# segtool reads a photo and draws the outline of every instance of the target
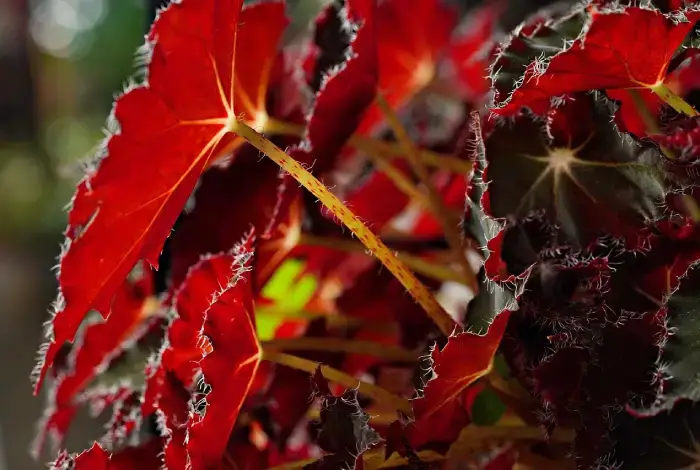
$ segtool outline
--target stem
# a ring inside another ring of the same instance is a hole
[[[430,203],[422,192],[418,190],[414,182],[391,163],[391,159],[383,157],[375,152],[365,152],[376,168],[380,171],[386,174],[389,179],[394,183],[397,188],[411,199],[416,201],[429,211],[430,209]],[[265,130],[271,133],[281,134],[302,135],[305,129],[304,127],[299,125],[281,121],[271,120],[265,125]]]
[[[406,157],[402,148],[398,144],[391,142],[387,142],[358,135],[353,135],[348,141],[349,145],[368,154],[373,153],[386,158],[404,158]],[[424,149],[420,150],[421,159],[429,166],[461,174],[470,174],[472,167],[472,163],[452,156],[438,153],[429,150]]]
[[[531,398],[528,392],[517,384],[509,381],[500,376],[494,368],[491,372],[484,377],[484,378],[493,389],[518,400],[527,403],[531,402]]]
[[[276,351],[280,350],[297,351],[318,351],[341,352],[351,354],[355,354],[372,356],[390,361],[403,362],[416,362],[418,355],[408,350],[397,346],[370,341],[352,340],[333,338],[300,337],[289,339],[277,339],[261,342],[262,346],[265,351]]]
[[[427,190],[430,207],[441,225],[446,238],[451,248],[455,260],[468,280],[468,285],[474,292],[478,292],[478,281],[466,258],[461,236],[458,230],[460,222],[445,205],[443,200],[432,182],[431,176],[421,159],[417,148],[414,144],[395,112],[391,107],[382,94],[377,94],[377,104],[384,114],[391,129],[399,142],[405,150],[408,159],[414,171]]]
[[[418,256],[403,252],[394,252],[395,256],[399,258],[407,266],[415,272],[440,281],[450,281],[468,285],[468,279],[460,273],[440,264],[435,264]],[[302,234],[298,244],[313,246],[323,246],[343,251],[354,252],[366,251],[365,247],[361,244],[350,240],[345,240],[314,236],[307,234]]]
[[[700,207],[695,199],[689,194],[682,194],[682,202],[684,207],[693,223],[697,224],[700,223]]]
[[[463,431],[458,440],[465,439],[470,439],[478,436],[478,440],[486,442],[493,441],[499,441],[540,440],[545,440],[546,436],[544,430],[538,426],[481,426],[470,424]],[[549,442],[558,443],[569,443],[573,441],[575,437],[574,429],[556,428],[553,433],[549,436]]]
[[[488,374],[483,379],[487,387],[496,394],[514,415],[524,422],[530,425],[536,425],[537,421],[533,412],[532,413],[533,406],[531,397],[524,389],[517,384],[506,380],[499,375],[494,369]]]
[[[367,328],[378,331],[387,331],[394,327],[393,323],[388,321],[383,321],[374,319],[370,321],[365,319],[346,316],[340,313],[334,312],[310,311],[291,308],[281,307],[277,304],[256,305],[255,313],[256,317],[268,317],[295,320],[309,320],[325,318],[327,322],[331,322],[335,325],[341,325],[345,327],[360,327]]]
[[[332,312],[317,312],[284,308],[280,308],[275,305],[266,305],[257,307],[255,311],[256,318],[267,318],[306,321],[323,318],[329,328],[350,328],[359,327],[373,331],[382,332],[392,332],[396,330],[397,326],[396,322],[388,320],[366,319],[346,316],[340,313]]]
[[[657,96],[678,112],[686,115],[692,117],[700,115],[696,109],[681,97],[677,95],[662,82],[650,87],[650,88]]]
[[[379,412],[375,412],[371,409],[366,409],[365,412],[369,415],[370,423],[377,427],[382,427],[390,425],[398,419],[396,413]],[[310,420],[317,421],[320,419],[320,410],[317,408],[310,408],[305,416]]]
[[[265,349],[263,351],[263,359],[281,365],[313,374],[320,367],[321,374],[328,380],[337,383],[347,388],[357,388],[360,393],[372,399],[393,409],[398,410],[407,415],[412,415],[412,407],[409,400],[390,393],[385,389],[376,385],[359,380],[343,372],[325,365],[320,365],[316,362],[304,358]]]
[[[378,170],[385,173],[398,189],[412,199],[416,201],[429,211],[431,207],[429,200],[425,198],[424,194],[420,191],[419,191],[414,182],[398,169],[388,160],[378,157],[371,153],[368,153],[367,156]]]
[[[237,121],[231,131],[245,139],[290,174],[303,186],[309,191],[356,235],[361,241],[401,283],[421,306],[446,336],[450,335],[456,326],[454,321],[445,311],[425,285],[421,283],[402,261],[397,258],[375,234],[365,226],[363,222],[317,179],[300,164],[295,160],[287,155],[265,137],[259,134],[244,122]]]
[[[346,144],[369,155],[373,155],[382,159],[405,158],[404,150],[399,144],[392,142],[387,142],[369,137],[354,134],[348,140]],[[451,155],[437,153],[423,148],[420,152],[421,160],[427,165],[433,167],[442,169],[453,172],[464,174],[471,173],[472,163],[458,158]],[[306,130],[306,126],[277,120],[271,118],[267,122],[264,129],[266,133],[281,135],[286,135],[299,137],[303,137]]]

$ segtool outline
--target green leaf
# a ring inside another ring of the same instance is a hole
[[[283,321],[290,318],[303,318],[303,308],[316,292],[318,285],[317,279],[311,275],[299,276],[303,271],[305,262],[291,258],[285,262],[278,268],[262,290],[262,297],[274,302],[274,307],[269,309],[264,307],[256,309],[256,324],[258,337],[262,342],[273,338],[276,330]]]
[[[473,403],[470,415],[473,423],[477,425],[495,425],[501,418],[508,408],[506,406],[493,391],[486,389],[478,394]]]
[[[623,238],[633,245],[646,223],[659,217],[666,192],[661,173],[657,168],[660,156],[654,149],[642,150],[638,144],[621,136],[612,121],[612,114],[606,103],[589,95],[580,94],[563,100],[549,113],[547,121],[524,114],[516,118],[514,124],[497,127],[485,140],[485,151],[488,164],[488,195],[492,217],[510,219],[543,213],[567,235],[570,243],[584,246],[604,235]]]

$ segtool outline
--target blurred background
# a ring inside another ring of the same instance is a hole
[[[112,98],[133,72],[133,52],[142,42],[153,6],[146,0],[0,0],[0,369],[0,470],[46,469],[45,462],[54,456],[44,456],[41,462],[34,462],[28,453],[36,422],[43,409],[43,397],[33,397],[28,377],[33,365],[36,348],[41,342],[42,324],[47,318],[47,308],[55,296],[56,282],[52,268],[55,264],[66,220],[64,208],[82,174],[79,161],[90,154],[102,137],[102,127],[110,110]],[[78,442],[88,432],[84,427],[73,435],[72,443]]]
[[[42,323],[48,318],[47,309],[55,295],[56,282],[53,270],[66,221],[64,209],[82,175],[80,161],[90,157],[103,136],[102,130],[113,99],[134,72],[134,51],[140,45],[157,8],[164,0],[0,0],[0,370],[0,470],[46,469],[45,462],[54,456],[44,455],[40,462],[33,462],[28,453],[36,422],[44,407],[43,397],[32,397],[29,379],[36,349],[42,340]],[[290,16],[294,19],[287,39],[292,39],[303,31],[323,0],[288,0]],[[69,450],[81,450],[90,438],[97,438],[100,424],[84,419],[77,422],[68,440]],[[542,0],[512,1],[502,20],[504,27],[509,29],[520,21],[525,13],[546,2]],[[478,1],[453,1],[464,7]]]

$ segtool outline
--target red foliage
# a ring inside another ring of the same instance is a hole
[[[623,89],[652,88],[658,84],[663,84],[671,61],[700,17],[700,12],[692,11],[684,12],[681,17],[663,15],[658,10],[630,7],[622,11],[592,10],[590,14],[590,24],[583,37],[578,39],[569,47],[554,56],[545,64],[536,61],[529,65],[525,71],[522,84],[513,91],[512,95],[501,100],[496,112],[504,115],[514,113],[518,108],[540,100],[580,91],[599,89]],[[590,71],[602,71],[597,74]]]
[[[93,402],[101,401],[103,406],[108,406],[119,400],[122,391],[132,392],[128,386],[111,390],[99,385],[91,385],[105,369],[148,330],[147,320],[158,310],[158,303],[153,297],[153,280],[150,270],[145,266],[138,266],[130,279],[125,280],[116,293],[107,320],[100,318],[86,326],[80,337],[78,347],[68,359],[68,368],[60,373],[50,393],[49,404],[33,449],[33,454],[39,454],[48,433],[54,441],[53,445],[61,445],[79,405],[87,400],[86,393]]]
[[[506,311],[498,314],[485,335],[481,336],[468,332],[462,333],[451,337],[446,346],[441,350],[437,348],[433,349],[431,357],[434,377],[427,382],[423,392],[424,396],[414,402],[414,411],[418,420],[427,419],[434,413],[451,402],[464,390],[491,370],[493,358],[507,326],[510,312]]]
[[[67,248],[60,261],[61,301],[51,323],[50,342],[37,376],[37,390],[64,341],[73,341],[77,328],[89,309],[95,309],[106,316],[118,285],[138,260],[143,259],[157,269],[160,250],[176,219],[193,190],[200,174],[220,156],[237,148],[243,141],[229,133],[229,116],[243,114],[252,125],[263,125],[267,115],[265,111],[265,92],[268,77],[286,21],[283,3],[269,2],[247,9],[239,20],[241,1],[223,1],[208,0],[200,3],[185,2],[163,11],[147,36],[153,43],[148,66],[148,85],[132,88],[117,100],[113,115],[120,128],[106,143],[105,154],[96,171],[88,176],[73,202]],[[195,39],[179,33],[184,24],[195,33]],[[238,22],[246,24],[238,38]],[[104,245],[111,247],[108,253],[101,251]],[[261,35],[258,28],[264,28],[266,33]]]
[[[59,447],[79,407],[87,404],[94,414],[111,411],[105,434],[89,450],[73,456],[61,451],[53,469],[146,470],[304,468],[314,469],[451,468],[568,468],[572,454],[579,469],[673,460],[648,437],[675,435],[662,426],[678,421],[679,408],[695,418],[691,402],[698,399],[699,204],[698,55],[695,24],[700,18],[699,2],[654,0],[642,7],[596,0],[572,7],[565,3],[539,11],[501,41],[497,34],[515,2],[499,1],[459,10],[440,0],[337,0],[324,7],[310,31],[287,43],[285,3],[280,0],[245,3],[241,0],[180,0],[161,11],[146,38],[144,84],[131,87],[115,102],[111,131],[98,160],[75,190],[59,269],[60,290],[47,344],[37,367],[36,392],[47,375],[53,382],[37,442],[37,454],[48,435]],[[379,93],[398,114],[398,124],[375,102]]]

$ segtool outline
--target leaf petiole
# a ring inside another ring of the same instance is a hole
[[[386,389],[370,383],[361,381],[350,375],[326,365],[320,365],[316,362],[311,360],[271,350],[263,349],[263,359],[273,363],[314,374],[319,367],[323,376],[328,380],[339,384],[347,388],[356,388],[362,394],[378,402],[401,412],[408,416],[413,414],[412,406],[409,400],[390,393]]]
[[[374,157],[390,160],[396,158],[406,158],[405,151],[400,144],[385,141],[361,135],[354,134],[347,140],[347,145]],[[424,164],[428,166],[466,175],[471,171],[472,166],[470,162],[457,158],[451,155],[437,153],[429,150],[420,149],[420,157]],[[285,135],[303,137],[306,130],[304,125],[287,122],[270,118],[265,122],[263,132],[273,135]]]
[[[662,82],[650,87],[650,90],[656,94],[659,98],[665,102],[675,110],[688,116],[692,117],[700,115],[696,109],[681,97],[677,95]]]
[[[418,177],[425,187],[427,192],[429,209],[433,212],[443,229],[445,236],[452,251],[454,259],[460,267],[463,274],[467,279],[467,284],[473,292],[478,292],[478,282],[474,273],[466,258],[465,249],[459,228],[460,219],[454,215],[444,203],[433,183],[430,175],[420,156],[419,152],[396,114],[381,93],[377,95],[376,100],[396,138],[403,148],[412,167]]]
[[[415,272],[439,281],[448,281],[457,282],[464,285],[468,285],[469,281],[467,277],[462,274],[439,263],[435,263],[418,256],[408,253],[395,251],[394,254],[407,266]],[[316,236],[304,233],[300,237],[299,244],[327,247],[343,251],[354,252],[365,251],[366,249],[362,244],[349,240],[342,240],[325,237]]]
[[[418,358],[418,354],[397,346],[370,341],[334,338],[298,337],[300,338],[280,339],[275,339],[262,342],[261,345],[265,351],[321,351],[338,352],[376,357],[389,361],[400,362],[415,362]]]
[[[429,290],[415,276],[402,261],[397,258],[391,250],[336,196],[298,162],[286,154],[279,148],[244,122],[236,121],[230,131],[244,138],[252,145],[266,155],[307,189],[345,225],[382,263],[401,283],[421,306],[438,327],[443,334],[447,336],[451,335],[456,325],[454,321],[438,302]]]

